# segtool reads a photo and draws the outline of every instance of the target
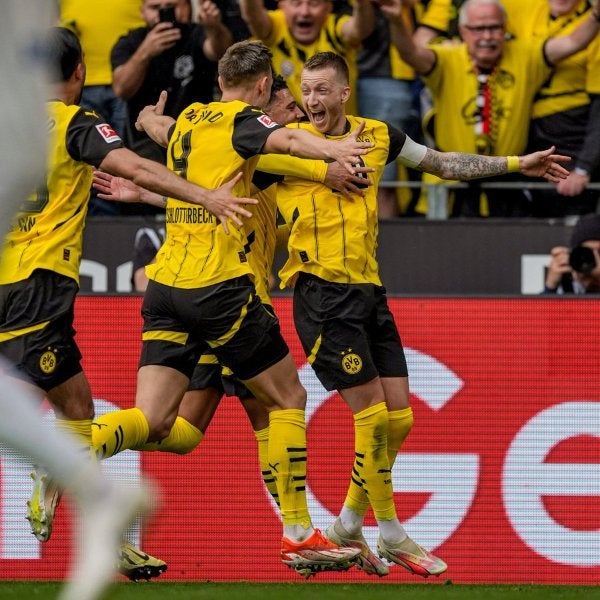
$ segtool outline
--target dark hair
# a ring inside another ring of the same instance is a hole
[[[275,100],[277,92],[288,89],[287,81],[280,75],[274,75],[271,90],[271,94],[269,99],[268,104],[270,104]]]
[[[49,76],[50,82],[54,83],[68,81],[75,71],[77,67],[83,60],[83,55],[81,46],[78,37],[70,30],[63,27],[54,27],[50,29],[46,38],[46,44],[45,52],[47,59],[49,70]]]
[[[218,63],[218,73],[226,87],[233,87],[244,86],[254,82],[258,78],[272,72],[271,60],[272,54],[268,48],[260,42],[244,40],[231,45],[226,51]]]
[[[349,82],[349,71],[348,66],[344,58],[339,55],[332,52],[319,52],[308,59],[303,68],[310,71],[328,68],[333,68],[335,72],[336,72],[347,86]]]

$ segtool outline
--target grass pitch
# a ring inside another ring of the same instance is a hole
[[[221,583],[201,582],[187,583],[154,582],[150,583],[115,583],[104,600],[593,600],[600,599],[600,586],[500,585],[402,584],[376,584],[364,583],[342,584],[324,584],[312,582],[300,583]],[[0,581],[0,600],[56,599],[62,584],[56,582],[28,582]]]

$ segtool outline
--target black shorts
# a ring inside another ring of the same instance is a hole
[[[77,282],[73,279],[48,270],[37,269],[28,278],[19,282],[0,286],[0,352],[14,365],[9,374],[15,377],[26,379],[46,392],[51,390],[83,370],[80,363],[82,356],[74,338],[76,332],[73,327],[74,313],[74,303],[78,288]]]
[[[312,275],[301,273],[294,288],[293,309],[296,329],[308,360],[326,390],[341,390],[365,383],[377,377],[404,377],[408,375],[406,361],[400,337],[392,314],[387,304],[385,288],[369,284],[341,284],[328,282]]]
[[[285,357],[290,352],[280,332],[278,320],[264,308],[256,294],[254,286],[248,277],[243,276],[203,288],[183,289],[164,285],[151,280],[144,296],[142,315],[144,319],[143,334],[143,343],[140,365],[163,365],[176,369],[190,378],[202,353],[209,350],[216,355],[222,365],[229,367],[241,379],[249,379],[262,372]]]
[[[194,370],[188,386],[188,390],[202,390],[210,388],[216,389],[220,396],[224,395],[224,390],[221,376],[222,368],[216,356],[209,352],[205,352],[200,357]]]

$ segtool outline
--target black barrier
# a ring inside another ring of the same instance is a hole
[[[548,262],[548,254],[551,246],[567,244],[572,226],[561,220],[513,219],[484,219],[439,221],[426,219],[397,219],[380,222],[378,258],[382,280],[390,295],[438,294],[456,295],[536,294],[543,288],[544,267]],[[90,217],[86,226],[81,274],[81,292],[86,293],[131,293],[131,262],[135,235],[140,227],[159,227],[161,222],[149,217]],[[276,260],[276,266],[281,265],[284,257],[279,255]],[[275,296],[283,292],[274,291]]]

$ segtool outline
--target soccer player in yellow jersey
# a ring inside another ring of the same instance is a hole
[[[203,189],[177,176],[165,167],[140,158],[126,148],[111,127],[94,113],[80,109],[77,105],[85,79],[85,68],[81,47],[74,33],[64,28],[53,28],[44,42],[52,69],[51,99],[47,104],[47,124],[50,140],[46,178],[21,206],[5,239],[0,262],[0,352],[14,364],[9,375],[32,382],[40,395],[45,394],[57,413],[57,427],[75,435],[80,444],[89,449],[92,442],[91,426],[94,410],[90,387],[80,364],[81,356],[74,338],[73,321],[74,300],[78,288],[83,230],[94,166],[128,177],[162,194],[171,193],[189,201],[209,207],[225,220],[234,212],[249,216],[249,212],[239,205],[243,199],[230,195],[235,180],[217,191]],[[40,541],[46,541],[51,533],[54,513],[61,491],[40,471],[35,474],[35,486],[28,513],[33,532]],[[149,569],[165,570],[162,561],[153,565],[133,563],[124,557],[121,566],[129,576],[146,575]]]
[[[166,210],[166,239],[154,262],[145,269],[150,279],[142,308],[144,321],[135,408],[113,413],[112,429],[122,433],[120,448],[136,447],[168,437],[175,422],[180,404],[200,355],[209,349],[240,378],[269,412],[268,460],[274,472],[283,520],[282,562],[301,571],[344,570],[351,566],[359,551],[337,547],[312,526],[305,495],[306,461],[306,437],[304,413],[306,394],[299,381],[295,365],[279,329],[279,323],[258,298],[248,257],[248,239],[243,228],[230,228],[229,236],[207,211],[192,209],[169,197]],[[183,111],[172,128],[150,111],[142,112],[137,124],[160,141],[168,141],[169,167],[189,180],[213,187],[240,170],[244,174],[237,187],[240,195],[247,195],[260,153],[273,153],[339,161],[352,175],[361,155],[367,152],[372,143],[356,141],[362,128],[361,124],[343,141],[329,141],[305,131],[287,129],[276,124],[259,107],[269,99],[272,81],[271,54],[262,43],[245,41],[232,45],[218,63],[222,101],[207,104],[195,103]],[[102,444],[105,454],[113,454],[115,442],[110,435]]]
[[[402,0],[387,0],[381,7],[390,20],[392,37],[403,59],[421,75],[432,94],[435,118],[433,127],[436,148],[447,151],[451,149],[488,155],[519,155],[525,150],[533,103],[537,92],[551,73],[552,66],[585,47],[597,34],[600,24],[591,13],[577,28],[558,37],[547,38],[506,39],[506,11],[499,0],[467,0],[461,7],[459,17],[459,30],[463,43],[424,45],[416,44],[401,20]],[[489,216],[505,217],[526,215],[529,210],[526,200],[516,193],[507,194],[488,192]],[[479,193],[477,189],[475,201],[456,216],[474,216],[478,215]]]
[[[421,576],[440,575],[447,567],[445,563],[408,538],[396,515],[391,470],[397,452],[412,426],[407,369],[402,344],[379,277],[376,256],[378,222],[377,207],[377,185],[385,164],[397,158],[407,166],[451,178],[471,178],[504,174],[511,170],[556,181],[568,172],[557,162],[568,158],[552,154],[554,149],[518,157],[491,157],[459,153],[441,153],[416,143],[403,133],[384,122],[367,119],[360,138],[375,144],[367,155],[361,157],[361,163],[373,168],[373,185],[364,190],[364,195],[349,200],[323,185],[286,177],[278,187],[278,207],[291,228],[288,244],[289,258],[280,273],[283,285],[294,286],[294,317],[297,331],[308,360],[326,390],[337,390],[353,412],[355,427],[355,457],[348,494],[338,519],[326,532],[333,542],[361,549],[361,559],[368,562],[373,555],[361,533],[364,517],[370,504],[380,529],[378,549],[381,556]],[[342,58],[333,53],[320,53],[308,60],[302,72],[303,106],[311,123],[295,125],[328,139],[344,139],[360,120],[344,113],[350,91],[347,66]]]
[[[133,449],[149,451],[162,451],[184,454],[191,452],[200,444],[224,394],[238,397],[251,423],[257,443],[262,478],[267,489],[278,505],[279,501],[275,480],[268,461],[269,413],[248,388],[227,369],[224,373],[215,355],[207,351],[201,356],[194,370],[186,393],[180,404],[177,416],[168,436],[158,442],[145,443]],[[254,273],[256,292],[268,311],[273,312],[270,295],[270,279],[275,248],[279,244],[278,237],[285,238],[277,226],[276,182],[280,178],[257,170],[252,182],[262,189],[256,193],[259,203],[252,218],[243,220],[248,242],[248,260]],[[350,175],[341,168],[336,169],[336,164],[273,155],[259,159],[259,168],[277,169],[280,174],[292,173],[323,182],[329,187],[355,193],[362,193],[356,185],[364,185],[364,179]],[[160,197],[144,190],[125,180],[97,171],[93,183],[100,191],[100,197],[110,200],[133,202],[142,201],[160,205]],[[305,115],[298,107],[283,78],[276,76],[272,85],[271,96],[264,110],[278,125],[299,122]],[[106,436],[101,425],[111,423],[112,417],[101,416],[94,422],[100,426],[93,429],[96,445],[101,446]],[[388,568],[379,560],[379,574],[385,574]],[[159,113],[162,114],[163,96],[161,96]]]
[[[357,76],[356,52],[363,40],[372,32],[374,24],[374,13],[370,0],[353,0],[352,5],[352,15],[333,14],[333,0],[280,0],[277,10],[267,10],[262,0],[240,0],[240,8],[242,16],[253,36],[261,40],[273,53],[273,71],[284,78],[297,101],[300,102],[300,74],[304,62],[315,53],[325,51],[333,51],[344,57],[349,65],[351,73],[351,85],[354,90]]]

